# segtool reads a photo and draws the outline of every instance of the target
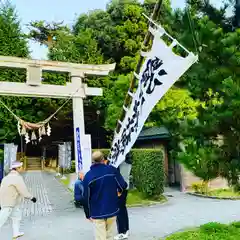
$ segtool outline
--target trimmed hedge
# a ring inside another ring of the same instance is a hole
[[[164,164],[164,155],[162,149],[132,149],[133,163],[132,173],[133,177],[133,181],[136,188],[146,196],[154,197],[159,195],[164,192],[165,177]]]
[[[132,158],[133,165],[132,169],[133,183],[135,187],[147,197],[152,197],[161,195],[164,191],[165,178],[164,161],[164,155],[162,149],[134,149],[131,151],[133,160]],[[106,157],[109,153],[109,149],[100,149]],[[96,149],[92,151],[97,151]]]

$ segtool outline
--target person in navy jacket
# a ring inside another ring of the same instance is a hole
[[[119,171],[114,167],[110,165],[106,165],[104,162],[104,156],[102,152],[98,151],[94,152],[92,156],[93,164],[90,169],[85,176],[83,181],[84,191],[84,208],[85,214],[87,219],[91,220],[94,224],[95,230],[95,240],[113,240],[114,236],[114,232],[116,217],[119,211],[119,205],[118,192],[122,192],[127,188],[127,184],[124,180]]]

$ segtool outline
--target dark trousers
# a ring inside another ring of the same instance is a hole
[[[125,234],[129,229],[129,222],[128,213],[126,205],[128,191],[126,190],[125,189],[119,199],[119,212],[117,218],[117,223],[118,233],[121,234]]]

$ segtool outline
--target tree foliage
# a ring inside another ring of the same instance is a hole
[[[29,51],[26,36],[21,32],[20,23],[14,7],[8,2],[0,5],[0,39],[1,43],[0,48],[0,55],[29,58]],[[63,102],[63,100],[42,99],[19,97],[4,97],[6,96],[0,98],[16,115],[29,122],[39,122],[50,116]],[[0,103],[0,141],[9,142],[15,141],[19,143],[19,136],[17,130],[17,121],[9,111]],[[26,82],[26,70],[22,69],[5,68],[1,68],[0,75],[0,81],[19,82]],[[46,72],[43,73],[44,82],[53,82],[53,77],[55,84],[57,80],[61,84],[66,82],[66,76],[59,74],[54,76]],[[63,109],[58,115],[58,118],[64,117],[65,120],[67,116]]]
[[[19,22],[14,8],[7,2],[6,4],[1,4],[0,7],[0,55],[10,56],[25,57],[25,58],[29,56],[29,50],[28,52],[27,41],[23,37],[21,31]],[[16,121],[14,125],[14,119],[12,115],[0,104],[0,140],[12,140],[17,136],[16,125]],[[0,74],[0,81],[12,81],[21,82],[25,80],[26,74],[23,70],[7,69],[1,69]],[[18,109],[20,109],[15,113],[18,114],[21,112],[21,106],[26,105],[25,111],[32,108],[30,99],[17,98],[1,97],[1,100],[11,107]]]
[[[218,159],[221,169],[220,174],[227,178],[231,184],[236,184],[238,180],[240,166],[239,151],[239,123],[238,119],[239,113],[239,81],[240,77],[239,73],[240,49],[240,40],[239,29],[233,29],[232,21],[232,17],[226,17],[226,8],[219,10],[208,4],[207,6],[199,5],[191,5],[187,11],[191,13],[191,18],[195,27],[194,34],[197,40],[196,43],[199,50],[199,63],[193,66],[190,72],[186,74],[180,83],[182,87],[187,87],[195,100],[199,99],[205,103],[198,106],[198,117],[194,124],[188,125],[186,138],[192,134],[198,143],[199,148],[206,147],[214,140],[216,140],[220,134],[224,140],[222,145],[218,147],[220,151]],[[182,35],[181,41],[187,45],[189,39],[189,35]],[[184,19],[184,14],[182,14],[182,19]],[[179,21],[182,25],[184,21]]]
[[[138,190],[148,197],[155,197],[161,195],[164,191],[165,178],[164,159],[164,154],[163,149],[133,149],[131,153],[133,160],[133,169],[132,171],[134,184]]]
[[[31,21],[28,26],[31,31],[30,32],[27,36],[29,38],[40,43],[41,45],[44,44],[48,46],[52,44],[54,41],[58,40],[57,37],[58,37],[57,34],[58,32],[67,30],[68,29],[64,26],[62,26],[63,22],[58,23],[52,22],[54,23],[47,23],[44,21]]]
[[[239,124],[240,110],[240,48],[240,31],[236,23],[236,15],[225,14],[229,8],[234,9],[235,3],[230,0],[226,0],[224,5],[219,9],[206,0],[188,0],[186,8],[173,10],[170,5],[170,1],[164,0],[161,13],[157,19],[169,33],[190,50],[199,54],[199,62],[190,69],[163,98],[154,109],[145,125],[152,126],[166,125],[173,135],[172,146],[174,152],[173,156],[177,158],[181,150],[179,143],[184,142],[188,157],[182,158],[184,164],[194,171],[193,164],[195,160],[202,159],[200,170],[204,171],[211,178],[216,172],[225,177],[233,184],[237,184],[240,167],[239,155],[240,151],[240,129]],[[86,118],[87,129],[92,135],[96,134],[96,111],[101,110],[100,118],[101,134],[112,134],[122,107],[132,74],[138,60],[143,39],[149,25],[142,13],[150,15],[154,7],[156,0],[146,0],[142,3],[136,0],[111,0],[105,10],[95,10],[79,16],[71,29],[63,24],[57,25],[52,24],[48,25],[44,21],[32,22],[30,35],[40,42],[45,41],[49,34],[54,36],[54,40],[49,46],[49,59],[53,60],[83,63],[99,64],[116,62],[116,70],[107,77],[94,77],[86,76],[85,80],[89,86],[104,88],[104,96],[85,100]],[[0,22],[1,54],[24,57],[28,57],[29,53],[26,42],[20,31],[19,23],[13,10],[9,8],[1,7]],[[27,116],[28,120],[36,120],[51,110],[56,109],[62,101],[48,100],[34,100],[16,98],[12,101],[8,98],[7,103],[12,107],[18,110],[21,116]],[[69,80],[66,76],[49,73],[44,73],[44,81],[53,84],[64,84]],[[25,78],[24,73],[10,70],[1,71],[1,79],[21,81]],[[15,127],[8,113],[4,112],[4,129],[16,135]],[[64,114],[71,118],[71,105],[70,103],[60,117],[59,124],[64,124]],[[209,164],[215,168],[213,172],[208,172]],[[223,140],[221,144],[217,140],[220,135]],[[38,106],[33,109],[31,105]],[[204,176],[203,172],[197,174]],[[214,149],[214,154],[209,150]],[[37,38],[43,36],[43,40]],[[190,146],[194,143],[194,149]],[[218,160],[216,165],[216,155]],[[189,159],[186,164],[185,159]]]

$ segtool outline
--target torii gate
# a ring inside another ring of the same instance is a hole
[[[52,61],[36,60],[32,60],[15,57],[0,56],[0,67],[18,68],[27,69],[27,76],[26,83],[10,82],[0,82],[0,95],[13,96],[33,97],[56,98],[68,98],[73,95],[73,114],[74,136],[75,160],[76,172],[81,170],[85,172],[88,171],[91,164],[91,136],[85,134],[84,113],[83,98],[90,96],[102,96],[102,88],[97,88],[89,87],[85,84],[82,83],[82,78],[86,75],[95,75],[104,76],[109,74],[109,72],[115,69],[115,64],[97,65],[77,64],[73,63]],[[64,86],[58,85],[42,84],[42,71],[44,70],[59,72],[65,72],[69,73],[71,77],[71,81]]]

